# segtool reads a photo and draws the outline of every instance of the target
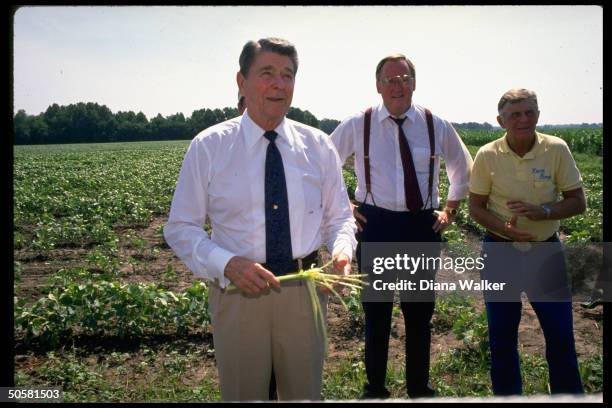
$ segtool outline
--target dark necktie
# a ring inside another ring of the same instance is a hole
[[[291,272],[292,254],[287,188],[282,158],[275,141],[278,135],[275,131],[265,131],[264,136],[270,142],[267,148],[265,167],[265,206],[266,228],[266,263],[269,269],[276,275],[283,275]]]
[[[399,131],[399,141],[400,153],[402,161],[404,177],[404,184],[406,205],[409,211],[419,211],[423,205],[422,199],[416,175],[414,164],[408,143],[402,127],[403,122],[405,121],[406,117],[399,119],[389,117],[398,125]]]

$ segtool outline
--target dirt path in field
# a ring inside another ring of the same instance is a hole
[[[195,280],[192,274],[166,244],[161,232],[167,217],[157,217],[147,228],[117,229],[120,240],[119,251],[121,280],[130,282],[157,283],[170,290],[180,292],[191,286]],[[63,248],[50,251],[43,255],[34,252],[22,251],[15,252],[15,258],[20,264],[19,280],[16,284],[15,295],[30,302],[45,295],[44,287],[51,276],[62,268],[87,267],[91,265],[87,258],[92,249]],[[332,365],[363,353],[363,327],[353,322],[349,313],[336,301],[331,300],[328,312],[329,342],[329,357],[327,363]],[[603,311],[601,306],[591,310],[585,310],[574,304],[574,330],[578,355],[602,354],[602,323]],[[524,302],[524,309],[519,331],[520,346],[526,353],[545,355],[544,338],[536,316],[528,302]],[[399,367],[403,367],[405,330],[402,316],[399,314],[393,318],[388,360]],[[432,336],[432,364],[444,352],[460,347],[463,343],[449,330],[436,330],[434,317],[434,328]],[[120,346],[111,340],[100,343],[100,339],[84,339],[83,344],[94,360]],[[213,358],[205,351],[199,366],[195,365],[190,375],[195,379],[216,374]],[[24,357],[26,349],[20,348],[16,362],[16,368],[34,367],[45,359],[40,356]],[[187,340],[169,336],[151,339],[152,347],[158,347],[167,342],[183,342]],[[190,340],[198,347],[209,349],[213,340],[209,337],[197,337]],[[146,245],[138,247],[133,246],[133,238],[143,238]],[[477,302],[475,307],[479,312],[483,307],[482,302]],[[322,251],[323,260],[330,255]],[[472,241],[477,242],[477,237],[470,237]],[[135,356],[135,365],[140,357]]]

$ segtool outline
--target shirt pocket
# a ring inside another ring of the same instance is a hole
[[[309,171],[302,172],[302,186],[304,193],[304,216],[312,221],[320,219],[323,206],[323,188],[321,175]]]
[[[538,204],[548,203],[556,201],[558,194],[557,188],[555,184],[550,180],[537,180],[533,182],[534,194]]]
[[[217,176],[212,179],[208,186],[208,191],[209,213],[214,213],[215,217],[219,217],[217,221],[224,222],[232,220],[242,222],[248,222],[248,217],[251,213],[252,208],[257,205],[261,204],[263,209],[263,196],[261,203],[254,201],[249,187],[251,183],[250,177],[241,167],[230,173],[224,173]]]

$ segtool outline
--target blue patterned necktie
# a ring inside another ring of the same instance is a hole
[[[264,136],[270,142],[267,148],[265,167],[265,207],[266,229],[266,262],[268,269],[278,276],[289,273],[293,259],[292,252],[288,199],[286,182],[282,158],[275,141],[278,135],[275,131],[265,131]]]

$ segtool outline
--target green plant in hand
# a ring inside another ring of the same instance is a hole
[[[338,298],[347,311],[349,310],[347,305],[342,298],[334,288],[333,285],[340,285],[354,289],[360,289],[362,285],[366,284],[361,278],[367,276],[366,274],[360,274],[340,275],[324,273],[324,269],[332,264],[333,259],[321,267],[316,267],[306,270],[301,270],[298,272],[281,276],[277,278],[281,283],[296,280],[303,280],[306,284],[310,296],[313,315],[317,332],[324,340],[324,348],[327,350],[328,337],[323,313],[316,291],[316,284],[326,288]],[[234,284],[228,286],[227,291],[234,291],[238,289]]]

